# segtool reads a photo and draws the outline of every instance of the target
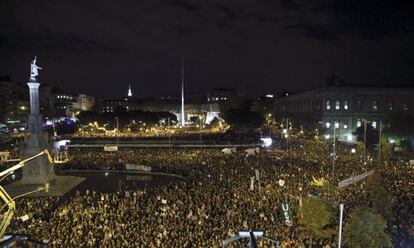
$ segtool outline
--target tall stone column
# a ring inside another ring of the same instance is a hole
[[[48,148],[48,144],[44,137],[42,133],[42,117],[39,110],[39,90],[40,82],[30,80],[27,84],[29,88],[30,92],[30,103],[31,111],[28,120],[30,136],[28,142],[23,150],[23,154],[22,155],[23,159],[33,156]],[[22,184],[44,184],[51,181],[55,179],[55,174],[53,166],[48,160],[46,156],[42,156],[38,158],[27,163],[23,168],[23,176],[21,180]]]

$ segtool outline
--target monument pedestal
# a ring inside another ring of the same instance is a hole
[[[28,84],[30,91],[30,95],[31,113],[28,120],[30,135],[29,139],[25,147],[22,152],[22,158],[25,159],[33,156],[38,154],[44,150],[48,148],[48,144],[43,135],[42,130],[42,117],[39,112],[39,108],[38,89],[40,84],[35,81],[29,81]],[[21,180],[21,184],[43,185],[46,183],[53,181],[56,177],[53,166],[49,161],[46,155],[37,158],[27,163],[23,168],[23,176]]]
[[[28,184],[43,185],[54,180],[56,176],[54,170],[53,165],[49,161],[46,155],[44,155],[33,160],[27,163],[23,168],[23,176],[21,180],[21,184]],[[25,147],[23,158],[28,158],[40,153],[45,150],[38,147]]]

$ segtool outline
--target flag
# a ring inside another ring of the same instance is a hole
[[[313,176],[312,178],[313,180],[311,184],[317,186],[322,187],[325,183],[327,181],[323,179],[325,178],[315,179]]]
[[[255,177],[251,177],[250,180],[250,190],[253,191],[254,191],[254,183]]]

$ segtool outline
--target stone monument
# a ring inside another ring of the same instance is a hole
[[[36,65],[36,56],[31,64],[31,70],[29,82],[27,84],[30,91],[30,109],[31,111],[29,115],[28,121],[30,136],[26,145],[23,150],[22,155],[23,159],[33,156],[48,148],[48,144],[42,133],[42,117],[39,110],[39,88],[40,84],[35,77],[38,75],[38,69],[43,69]],[[23,168],[23,176],[21,182],[23,184],[44,184],[52,181],[56,178],[53,166],[49,161],[46,156],[42,156],[29,162]]]

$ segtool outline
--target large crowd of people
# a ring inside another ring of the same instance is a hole
[[[311,239],[298,228],[298,209],[304,196],[305,197],[317,187],[312,184],[313,178],[323,178],[331,183],[345,179],[373,169],[381,173],[385,185],[393,196],[394,207],[392,214],[387,220],[387,232],[392,236],[394,247],[409,247],[414,244],[414,169],[408,165],[398,165],[392,162],[378,164],[375,160],[367,159],[359,153],[352,153],[348,147],[337,145],[335,166],[332,165],[332,145],[322,141],[297,140],[291,142],[288,149],[283,150],[277,149],[263,150],[259,154],[247,156],[240,148],[236,154],[223,154],[221,149],[169,148],[122,148],[117,152],[106,152],[101,148],[69,148],[70,161],[64,164],[57,165],[57,169],[97,169],[124,170],[127,163],[151,166],[161,172],[178,174],[184,176],[186,180],[152,188],[128,189],[112,193],[99,193],[91,189],[85,192],[78,192],[72,198],[25,198],[18,200],[16,216],[29,216],[29,220],[14,218],[9,229],[10,233],[26,233],[37,239],[47,240],[51,247],[220,247],[225,239],[231,237],[241,230],[263,230],[266,236],[281,242],[282,247],[336,247],[336,236],[326,239]],[[333,192],[330,201],[346,203],[345,224],[352,209],[357,206],[369,206],[367,185],[362,181]],[[283,220],[281,204],[288,203],[293,210],[293,226],[287,226]],[[252,189],[251,178],[255,176],[258,169],[260,179],[255,181]],[[270,247],[271,244],[260,241],[258,247]],[[285,183],[280,185],[280,178]],[[339,224],[334,220],[335,227]]]

